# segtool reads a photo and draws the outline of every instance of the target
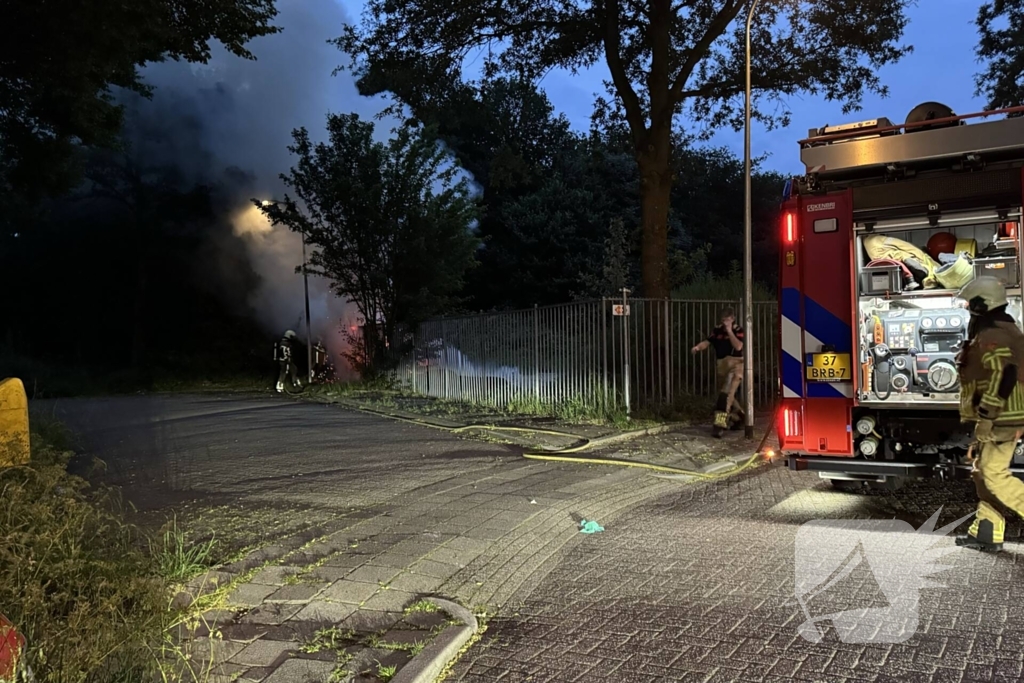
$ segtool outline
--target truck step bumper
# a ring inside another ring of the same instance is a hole
[[[789,455],[786,460],[789,470],[803,471],[832,472],[840,474],[871,476],[916,477],[928,476],[934,467],[930,464],[859,460],[850,458],[809,457]]]
[[[834,473],[838,479],[858,479],[864,477],[909,477],[914,478],[927,477],[942,469],[951,472],[955,470],[959,476],[968,476],[971,469],[970,465],[958,465],[877,461],[869,461],[850,458],[835,458],[812,456],[788,455],[786,459],[788,469],[796,471],[815,471],[821,473]],[[1024,466],[1010,466],[1009,471],[1016,476],[1024,479]]]

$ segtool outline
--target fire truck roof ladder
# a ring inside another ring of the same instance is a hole
[[[892,125],[888,119],[883,118],[811,130],[809,138],[801,141],[801,159],[809,175],[832,176],[855,170],[865,170],[873,167],[908,166],[936,161],[962,159],[974,156],[984,159],[986,155],[1005,156],[1016,149],[1024,160],[1024,116],[1009,117],[989,122],[966,124],[967,119],[1003,114],[1024,114],[1024,106],[1015,108]]]

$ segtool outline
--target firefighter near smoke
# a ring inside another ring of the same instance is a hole
[[[996,277],[1006,289],[1008,316],[1021,325],[1021,208],[1024,203],[1024,119],[1020,108],[958,116],[942,104],[926,103],[914,109],[901,126],[884,118],[812,130],[800,143],[805,175],[787,181],[780,225],[780,384],[782,394],[777,426],[782,453],[791,469],[816,471],[840,488],[896,484],[907,478],[967,475],[973,425],[960,423],[961,381],[956,362],[967,339],[971,315],[958,292],[979,276]],[[1024,447],[1016,444],[1011,471],[1024,474]]]

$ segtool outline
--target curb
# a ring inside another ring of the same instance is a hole
[[[457,655],[478,630],[479,625],[475,616],[467,609],[455,603],[439,598],[426,598],[426,600],[462,623],[462,625],[448,627],[438,635],[416,656],[402,667],[392,679],[390,683],[433,683],[437,677]]]

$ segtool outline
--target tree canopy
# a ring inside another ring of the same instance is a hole
[[[0,322],[0,374],[21,376],[45,395],[151,388],[154,382],[219,379],[259,373],[268,363],[269,338],[264,337],[247,303],[258,282],[241,239],[235,235],[227,216],[251,181],[235,171],[221,175],[209,167],[209,155],[198,134],[189,137],[188,112],[136,106],[138,99],[126,102],[125,126],[117,150],[91,149],[82,164],[88,181],[72,196],[48,203],[49,211],[15,236],[0,234],[0,288],[18,295],[5,297]],[[179,164],[181,159],[199,160],[207,176],[199,179]]]
[[[477,230],[484,244],[477,254],[478,267],[469,274],[466,307],[472,311],[560,303],[576,297],[608,297],[626,285],[635,290],[640,280],[639,264],[641,215],[639,177],[627,130],[608,117],[596,116],[589,134],[576,133],[534,82],[522,76],[485,78],[475,83],[449,81],[447,89],[434,88],[429,99],[419,100],[414,97],[416,81],[401,82],[402,74],[395,74],[391,81],[411,103],[405,114],[430,124],[461,165],[472,174],[480,192],[481,213]],[[670,200],[669,233],[670,283],[673,288],[704,275],[726,276],[742,253],[742,164],[728,150],[697,148],[676,135],[678,151],[672,165],[679,178]],[[757,277],[768,283],[773,282],[777,253],[770,247],[782,178],[754,170]]]
[[[286,194],[283,203],[256,203],[274,224],[282,224],[303,235],[313,250],[309,257],[310,271],[329,279],[336,294],[356,304],[364,320],[365,345],[360,363],[373,364],[381,362],[385,348],[398,342],[398,330],[445,311],[462,288],[464,275],[473,263],[473,254],[478,242],[470,230],[476,211],[466,183],[429,131],[408,125],[400,127],[386,144],[373,140],[374,124],[350,114],[327,116],[327,143],[313,143],[306,128],[294,130],[290,150],[297,158],[296,166],[280,177],[296,197]]]
[[[145,64],[169,59],[203,63],[211,57],[211,41],[221,41],[231,53],[247,58],[254,58],[244,45],[253,38],[278,31],[271,23],[276,14],[273,0],[89,0],[15,0],[4,4],[4,25],[22,40],[7,39],[0,48],[0,182],[0,188],[9,202],[17,201],[26,206],[48,194],[58,195],[72,187],[79,176],[72,161],[77,147],[115,144],[122,121],[122,110],[112,96],[116,87],[144,95],[150,93],[138,70]]]
[[[979,43],[976,53],[986,68],[977,76],[977,94],[986,98],[988,108],[995,109],[1024,105],[1024,0],[995,0],[981,4],[976,21],[979,31]]]
[[[485,74],[520,74],[532,79],[556,67],[574,71],[603,63],[628,127],[641,181],[643,290],[646,296],[660,297],[669,295],[669,205],[673,175],[673,123],[686,108],[695,115],[704,134],[723,124],[740,124],[743,82],[745,0],[652,0],[648,3],[596,0],[565,4],[551,0],[414,0],[403,3],[369,0],[362,25],[347,27],[336,43],[352,57],[351,67],[369,91],[392,88],[406,105],[437,102],[453,83],[464,80],[463,68],[471,55],[482,61]],[[910,0],[763,0],[754,15],[752,77],[756,99],[754,116],[770,125],[789,121],[785,97],[802,91],[842,102],[846,111],[857,107],[865,92],[887,92],[877,75],[880,68],[901,58],[910,48],[899,45]]]

